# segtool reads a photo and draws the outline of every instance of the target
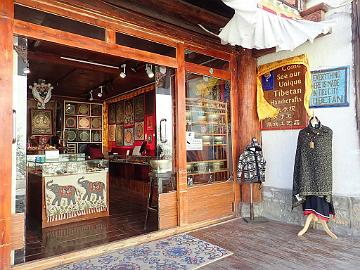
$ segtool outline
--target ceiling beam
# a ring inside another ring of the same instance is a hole
[[[147,16],[154,17],[160,20],[180,26],[184,25],[184,22],[191,26],[195,26],[195,30],[200,31],[205,34],[201,29],[197,27],[197,24],[202,24],[213,29],[218,30],[222,27],[224,27],[229,20],[229,18],[224,17],[186,2],[179,0],[129,0],[125,1],[113,0],[105,0],[106,3],[110,3],[119,7],[140,13]]]
[[[67,60],[69,59],[64,59],[56,55],[45,53],[33,52],[29,51],[28,54],[28,58],[31,60],[38,62],[44,62],[62,65],[69,66],[75,68],[106,73],[112,74],[116,74],[116,75],[120,74],[120,69],[118,69],[107,67],[92,64],[88,63],[84,63],[75,61]]]

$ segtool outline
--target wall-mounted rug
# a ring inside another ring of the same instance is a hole
[[[149,269],[190,270],[197,269],[204,266],[226,257],[232,255],[232,252],[187,234],[183,234],[155,241],[130,248],[122,249],[83,261],[67,265],[54,268],[59,270],[92,269],[100,269],[104,270],[113,269],[144,270]]]

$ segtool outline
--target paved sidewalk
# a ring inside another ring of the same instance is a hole
[[[324,231],[310,229],[303,237],[298,237],[297,234],[301,227],[294,225],[284,224],[272,221],[260,224],[247,224],[241,219],[237,219],[227,223],[190,233],[194,236],[224,248],[234,253],[234,255],[213,263],[200,269],[215,270],[222,270],[241,269],[239,270],[266,269],[278,270],[287,269],[344,269],[348,270],[353,269],[360,269],[360,238],[338,236],[337,241],[330,238]]]

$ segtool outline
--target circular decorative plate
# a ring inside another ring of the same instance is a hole
[[[101,116],[102,111],[102,107],[101,105],[91,104],[91,115],[94,116]]]
[[[65,108],[65,114],[74,115],[75,113],[75,105],[70,103],[66,103]]]
[[[88,131],[80,131],[79,136],[79,140],[83,142],[85,142],[89,141],[90,138],[89,133]]]
[[[75,117],[67,117],[65,123],[65,127],[68,128],[76,128],[76,121]]]
[[[101,135],[99,131],[92,131],[92,141],[95,142],[100,142],[101,140]]]
[[[76,140],[76,131],[72,130],[68,130],[67,132],[68,136],[68,141],[72,142]]]
[[[100,129],[101,127],[101,118],[92,118],[91,123],[91,128],[96,129]]]
[[[89,118],[85,117],[80,117],[79,120],[79,128],[90,128],[90,122]]]
[[[81,115],[89,115],[89,105],[87,104],[80,104],[78,108],[78,113]]]

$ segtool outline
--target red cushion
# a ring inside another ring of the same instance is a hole
[[[91,159],[103,159],[104,157],[104,156],[100,148],[94,147],[89,147],[89,155]]]

